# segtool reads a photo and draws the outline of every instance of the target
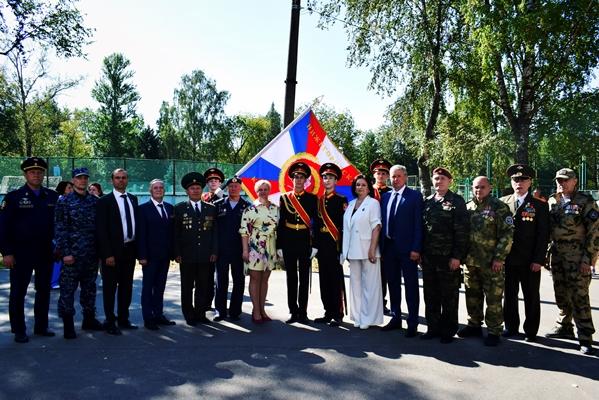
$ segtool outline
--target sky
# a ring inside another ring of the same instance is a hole
[[[226,108],[227,114],[266,114],[272,102],[279,113],[283,114],[291,9],[291,0],[83,0],[76,4],[85,17],[86,25],[95,29],[92,44],[86,47],[87,59],[52,59],[51,70],[64,77],[83,76],[82,84],[60,96],[59,103],[74,108],[90,107],[94,109],[99,105],[90,97],[94,82],[100,78],[103,57],[115,52],[123,53],[131,62],[131,69],[135,71],[134,80],[141,97],[137,109],[148,125],[155,127],[161,103],[172,100],[174,89],[179,86],[181,76],[199,68],[217,83],[217,90],[227,90],[231,96]],[[371,76],[367,68],[348,68],[347,63],[347,38],[340,24],[326,31],[317,28],[318,16],[302,9],[300,18],[296,105],[308,104],[321,95],[323,102],[339,111],[350,110],[359,129],[374,129],[383,124],[385,111],[392,99],[382,97],[368,88]]]

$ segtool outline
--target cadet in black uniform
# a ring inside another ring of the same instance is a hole
[[[225,180],[225,176],[223,172],[217,168],[213,167],[205,171],[203,175],[205,180],[205,185],[208,186],[208,192],[202,193],[202,201],[212,204],[223,199],[225,195],[224,191],[220,188],[221,184]],[[210,276],[213,282],[209,289],[209,307],[210,309],[215,296],[215,285],[217,285],[215,278],[216,264],[212,263],[210,266]]]
[[[305,323],[309,322],[307,315],[308,294],[311,269],[311,260],[317,253],[312,233],[317,213],[317,195],[304,191],[305,180],[312,175],[309,166],[303,162],[299,161],[294,163],[289,167],[288,174],[293,180],[295,190],[280,195],[280,216],[277,231],[277,254],[283,258],[286,271],[288,304],[291,316],[287,323],[301,322]],[[299,294],[298,291],[298,269],[299,271]]]
[[[242,310],[243,293],[245,286],[244,263],[243,265],[241,236],[239,232],[243,212],[250,204],[241,197],[241,179],[235,176],[227,181],[225,185],[228,189],[228,195],[214,202],[217,209],[218,233],[218,242],[225,245],[220,247],[216,264],[217,272],[217,285],[215,307],[219,315],[213,319],[219,322],[228,316],[233,321],[239,320]],[[233,286],[229,308],[227,314],[227,296],[229,284],[229,266],[233,280]]]
[[[513,336],[518,334],[520,322],[518,307],[518,294],[521,285],[525,307],[525,320],[523,326],[527,341],[536,341],[540,320],[540,292],[541,269],[545,262],[550,231],[549,209],[547,203],[534,197],[529,192],[535,172],[530,166],[521,164],[515,164],[508,168],[507,173],[510,177],[514,194],[500,198],[509,207],[514,219],[514,237],[512,247],[505,264],[505,275],[504,312],[505,329],[504,336]]]
[[[50,294],[50,283],[53,261],[54,209],[59,196],[56,192],[41,186],[47,169],[47,164],[42,158],[30,157],[21,163],[26,182],[24,186],[7,194],[0,206],[0,251],[3,256],[3,263],[10,271],[9,317],[12,331],[15,335],[14,340],[19,343],[25,343],[29,341],[26,331],[24,308],[25,298],[32,274],[35,269],[35,296],[34,313],[35,317],[34,334],[48,337],[56,335],[48,329],[48,317]]]
[[[215,263],[217,256],[217,230],[216,209],[212,204],[201,201],[202,191],[205,181],[204,176],[196,172],[192,172],[185,175],[181,181],[181,185],[186,189],[189,199],[176,205],[174,211],[174,250],[176,262],[180,263],[181,283],[181,302],[183,315],[188,325],[195,326],[198,322],[205,323],[209,322],[205,314],[210,307],[210,287],[214,281],[210,274],[211,264]]]
[[[340,263],[343,223],[343,216],[348,202],[346,197],[335,192],[336,183],[341,177],[341,169],[333,163],[324,163],[319,170],[326,191],[318,200],[318,208],[317,229],[315,233],[317,237],[318,251],[317,256],[319,269],[320,292],[325,312],[324,316],[314,320],[318,323],[328,323],[332,326],[339,326],[342,321],[344,313],[344,293],[345,295],[343,270]]]
[[[374,177],[375,181],[373,185],[374,192],[372,197],[376,199],[380,202],[384,193],[392,190],[392,187],[387,186],[391,165],[389,161],[383,159],[379,159],[371,163],[370,170]],[[382,284],[383,306],[385,315],[392,315],[391,311],[387,306],[387,301],[386,299],[388,283],[384,271],[384,260],[381,259],[381,280]]]

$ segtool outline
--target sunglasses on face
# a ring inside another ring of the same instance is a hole
[[[514,177],[511,179],[515,182],[522,182],[526,181],[530,179],[529,177]]]

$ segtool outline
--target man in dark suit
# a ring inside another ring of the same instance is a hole
[[[390,170],[391,179],[393,190],[384,194],[381,203],[382,228],[381,235],[381,252],[384,262],[385,274],[388,281],[393,318],[382,330],[387,331],[401,328],[401,279],[403,275],[406,294],[405,295],[408,308],[407,328],[406,337],[414,337],[417,333],[419,306],[419,291],[417,263],[420,257],[422,238],[422,210],[423,200],[420,193],[407,187],[407,172],[405,167],[400,165],[393,165]]]
[[[215,302],[215,307],[219,315],[213,321],[221,321],[228,316],[233,321],[239,320],[242,310],[243,295],[245,286],[244,263],[243,265],[241,236],[239,232],[243,212],[250,204],[241,197],[241,179],[235,176],[227,181],[225,185],[228,189],[228,195],[217,200],[213,203],[217,209],[218,233],[218,242],[228,244],[220,247],[216,264],[217,280],[217,286]],[[229,269],[233,280],[230,304],[227,311],[227,296],[229,284]]]
[[[286,322],[290,324],[295,322],[308,323],[307,308],[311,267],[311,260],[317,253],[316,243],[312,240],[316,237],[312,234],[317,213],[317,196],[304,190],[305,181],[311,176],[311,169],[305,162],[297,161],[289,167],[288,174],[293,180],[294,187],[293,191],[282,194],[280,198],[280,215],[277,230],[277,253],[284,261],[286,271],[288,304],[291,316]]]
[[[121,329],[138,329],[129,320],[129,309],[132,297],[133,277],[136,259],[136,246],[135,239],[136,217],[138,205],[137,197],[126,192],[128,181],[128,174],[126,170],[119,168],[112,172],[112,177],[113,190],[98,200],[97,205],[97,225],[96,230],[98,250],[102,264],[103,294],[104,311],[106,318],[105,328],[108,334],[115,335],[121,335]],[[117,310],[118,314],[115,315],[115,295],[118,301]]]
[[[507,173],[511,180],[511,185],[514,190],[514,194],[500,198],[509,207],[514,219],[514,234],[512,247],[505,264],[505,278],[504,311],[505,330],[504,336],[513,336],[518,334],[520,322],[518,307],[518,298],[519,288],[521,284],[525,306],[525,319],[523,327],[527,341],[535,342],[540,322],[540,290],[541,269],[545,262],[546,255],[549,238],[549,211],[547,203],[530,195],[529,190],[536,171],[527,165],[515,164],[508,168]]]
[[[217,230],[217,218],[216,207],[201,200],[205,178],[201,173],[191,172],[182,177],[181,184],[187,193],[189,200],[176,204],[174,211],[174,248],[175,260],[180,263],[181,283],[181,302],[183,315],[188,325],[195,326],[198,322],[205,323],[210,322],[207,318],[205,313],[210,307],[210,288],[214,282],[213,277],[210,276],[211,264],[216,261],[218,249]]]
[[[164,182],[159,179],[155,179],[150,182],[150,191],[151,199],[139,207],[136,231],[136,237],[139,261],[142,266],[143,275],[141,301],[144,326],[150,330],[158,330],[160,325],[175,325],[174,321],[169,320],[163,313],[163,299],[170,262],[173,257],[173,248],[172,233],[174,209],[172,205],[164,201]]]

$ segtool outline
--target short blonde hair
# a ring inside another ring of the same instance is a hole
[[[267,185],[270,192],[271,187],[272,187],[270,182],[264,179],[261,179],[257,181],[254,186],[254,191],[257,192],[259,187],[263,185]]]

